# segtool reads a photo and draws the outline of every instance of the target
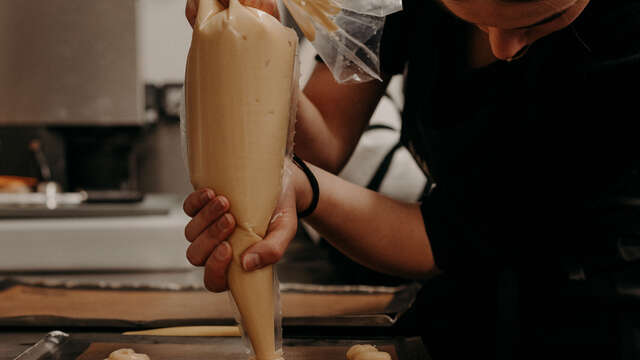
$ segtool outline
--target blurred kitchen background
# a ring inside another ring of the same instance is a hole
[[[4,1],[0,2],[0,177],[0,191],[4,192],[0,206],[0,271],[187,268],[184,256],[185,244],[179,241],[186,219],[179,210],[179,203],[191,189],[181,152],[178,112],[186,57],[190,39],[190,29],[184,17],[184,2],[172,0],[104,0]]]
[[[15,273],[46,271],[105,271],[194,269],[186,260],[183,230],[188,220],[181,210],[182,199],[192,190],[182,152],[179,115],[186,58],[190,42],[191,30],[184,16],[185,0],[0,0],[0,272]],[[380,120],[343,173],[344,177],[366,186],[375,177],[378,190],[407,199],[418,199],[426,183],[408,153],[398,151],[401,80],[396,78],[374,117]],[[324,251],[340,264],[351,262],[328,247],[309,227],[300,230],[292,248],[313,244],[312,251]],[[308,41],[300,41],[301,85],[307,80],[316,61],[315,51]],[[359,283],[370,281],[378,274],[350,270],[345,272],[345,281]],[[380,170],[388,171],[396,173],[396,183],[381,181]],[[281,11],[285,23],[293,23],[285,11]]]
[[[191,32],[184,16],[184,1],[159,0],[35,1],[1,1],[0,74],[1,84],[0,93],[1,155],[0,171],[28,176],[41,176],[28,144],[32,137],[39,139],[55,180],[61,184],[65,192],[79,189],[151,192],[186,194],[190,187],[180,148],[178,111],[186,58]]]

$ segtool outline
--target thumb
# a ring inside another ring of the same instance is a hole
[[[245,271],[250,271],[270,265],[274,264],[282,258],[286,249],[291,241],[295,236],[297,229],[297,215],[293,191],[287,191],[282,197],[275,211],[266,235],[264,239],[251,246],[242,254],[241,258],[242,266]]]

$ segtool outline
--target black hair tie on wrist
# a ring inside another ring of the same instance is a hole
[[[311,215],[316,208],[318,204],[319,198],[319,186],[316,178],[313,173],[305,163],[297,155],[293,154],[293,160],[298,167],[304,172],[307,177],[312,189],[312,199],[310,204],[308,208],[302,212],[298,213],[298,218],[303,218]]]

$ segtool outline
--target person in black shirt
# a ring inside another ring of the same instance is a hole
[[[640,313],[634,300],[635,248],[640,241],[640,223],[634,199],[640,197],[640,151],[636,145],[640,72],[640,1],[564,0],[404,0],[404,11],[388,17],[383,34],[380,59],[385,81],[351,85],[336,85],[325,65],[319,64],[300,97],[295,152],[310,163],[320,187],[318,207],[307,220],[332,244],[352,259],[377,271],[426,280],[416,306],[423,338],[433,359],[458,359],[469,356],[498,359],[547,358],[634,359],[636,319]],[[401,203],[343,181],[331,174],[339,171],[351,154],[391,75],[405,74],[402,140],[433,184],[419,204]],[[187,227],[187,238],[193,242],[190,258],[195,265],[205,265],[205,285],[214,292],[226,289],[225,271],[231,256],[224,231],[213,231],[229,205],[217,212],[199,211],[220,198],[210,189],[193,193],[185,202],[185,212],[195,218]],[[296,212],[308,208],[313,194],[304,173],[294,169],[292,181],[276,211],[283,214],[273,222],[266,238],[242,255],[244,268],[251,270],[277,261],[294,235],[297,223]]]

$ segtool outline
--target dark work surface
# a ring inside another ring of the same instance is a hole
[[[217,347],[223,353],[237,353],[242,351],[241,339],[236,337],[221,338],[189,337],[132,336],[124,336],[116,332],[86,332],[67,332],[70,336],[68,341],[60,346],[60,350],[55,350],[54,354],[59,355],[52,357],[60,360],[73,359],[82,352],[93,342],[122,343],[130,343],[134,349],[136,344],[210,344]],[[285,358],[288,347],[290,352],[297,347],[315,347],[320,348],[328,346],[337,346],[346,349],[350,346],[360,343],[374,344],[378,346],[393,346],[399,360],[429,360],[430,358],[422,342],[419,337],[384,337],[356,336],[352,335],[347,337],[335,336],[285,336],[283,343],[285,348]],[[22,331],[0,330],[0,360],[11,360],[43,338],[50,331]]]

